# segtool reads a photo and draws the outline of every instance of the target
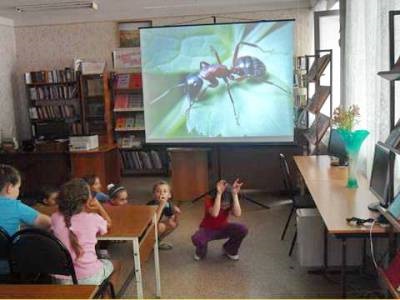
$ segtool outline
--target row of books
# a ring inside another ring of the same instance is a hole
[[[137,137],[134,135],[127,135],[125,136],[121,136],[117,137],[117,143],[120,148],[130,149],[133,148],[138,148],[142,147],[143,143],[143,138]]]
[[[122,160],[124,169],[133,170],[144,170],[159,169],[159,170],[163,168],[161,159],[158,151],[152,150],[150,151],[121,151]]]
[[[25,73],[25,83],[27,84],[46,83],[61,83],[72,82],[76,81],[76,72],[71,68],[64,68],[66,69],[56,70],[43,71],[29,72]]]
[[[141,89],[142,87],[142,77],[141,73],[130,73],[132,74],[126,73],[128,74],[116,74],[114,78],[114,88],[117,89]]]
[[[116,129],[123,129],[125,128],[130,129],[140,127],[144,127],[144,115],[142,114],[136,114],[135,117],[118,117],[116,120]]]
[[[62,86],[38,86],[29,88],[29,95],[31,100],[49,100],[56,99],[56,100],[60,99],[65,100],[70,99],[74,99],[78,97],[78,89],[77,85],[70,85],[66,86],[66,85]]]
[[[45,120],[58,119],[71,118],[75,116],[75,110],[74,106],[70,105],[61,105],[57,106],[47,106],[33,107],[29,108],[29,110],[30,118],[34,120]]]
[[[76,123],[71,123],[70,126],[70,131],[71,135],[83,135],[83,131],[82,124],[78,122],[74,122]]]
[[[122,95],[117,95],[114,102],[114,109],[118,109],[135,108],[143,108],[143,99],[142,95],[138,94],[126,94]]]

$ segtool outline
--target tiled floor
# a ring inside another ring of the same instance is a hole
[[[180,226],[166,239],[174,245],[174,249],[170,251],[160,251],[160,259],[162,298],[335,298],[341,295],[338,275],[329,278],[319,275],[308,274],[306,269],[302,268],[298,265],[295,252],[291,258],[287,255],[294,229],[294,221],[291,226],[285,241],[280,241],[280,234],[289,211],[289,205],[273,205],[282,203],[265,195],[253,195],[257,200],[267,204],[271,204],[272,208],[267,210],[247,201],[242,201],[243,215],[238,221],[246,224],[249,229],[249,233],[242,245],[240,252],[240,260],[236,262],[231,261],[222,255],[221,249],[222,241],[211,242],[207,259],[200,261],[193,261],[194,248],[190,238],[195,231],[203,215],[202,200],[195,203],[185,203],[181,206],[183,213],[180,220]],[[133,203],[141,204],[151,199],[151,188],[156,178],[146,177],[138,178],[124,178],[123,183],[128,189]],[[349,279],[349,288],[350,296],[367,298],[379,296],[376,281],[373,276],[351,275]],[[155,298],[155,290],[154,267],[152,257],[143,267],[144,294],[146,298]],[[111,245],[110,251],[113,258],[121,259],[124,263],[125,274],[132,266],[131,253],[131,247],[129,243]],[[131,298],[136,296],[135,282],[131,282],[124,297]]]

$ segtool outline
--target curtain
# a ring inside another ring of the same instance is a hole
[[[345,3],[345,33],[344,66],[344,90],[342,103],[346,105],[357,104],[360,108],[361,117],[357,129],[369,129],[370,135],[362,146],[359,159],[359,167],[362,172],[369,177],[371,172],[374,152],[374,146],[377,141],[385,141],[389,133],[390,128],[389,119],[389,82],[376,74],[380,71],[389,70],[389,10],[400,10],[400,0],[348,0],[340,3]],[[397,26],[395,35],[399,41],[400,35],[400,26]],[[400,97],[397,105],[400,106]],[[400,94],[397,90],[397,98]]]

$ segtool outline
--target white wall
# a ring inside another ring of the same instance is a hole
[[[16,130],[15,115],[14,111],[16,95],[13,91],[17,91],[15,84],[16,74],[16,48],[14,26],[12,20],[6,19],[0,17],[0,123],[1,137],[6,138],[12,137],[16,135]]]

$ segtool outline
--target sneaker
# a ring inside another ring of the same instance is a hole
[[[172,244],[165,242],[161,242],[163,243],[159,243],[158,248],[160,250],[171,250],[173,248]]]
[[[233,255],[228,254],[224,249],[224,255],[230,259],[234,261],[238,261],[239,259],[239,254]]]
[[[202,259],[195,253],[194,256],[194,260],[199,261]]]

